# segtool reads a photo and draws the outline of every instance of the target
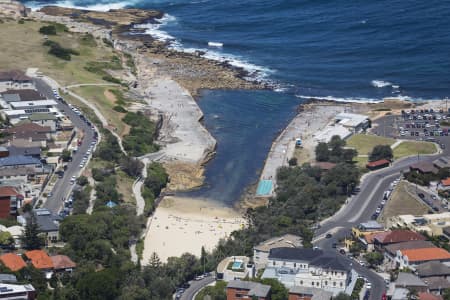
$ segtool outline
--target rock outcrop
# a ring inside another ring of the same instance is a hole
[[[28,11],[25,6],[20,3],[21,2],[10,0],[0,0],[0,17],[6,17],[15,19],[19,19],[23,17],[26,17]]]

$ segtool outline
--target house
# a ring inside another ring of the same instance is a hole
[[[0,170],[10,168],[27,167],[31,168],[35,170],[35,172],[42,173],[44,170],[43,166],[40,160],[36,158],[29,156],[19,155],[17,156],[12,156],[0,158]]]
[[[269,285],[264,285],[259,283],[247,281],[233,280],[228,283],[226,288],[227,300],[251,299],[266,300],[270,300],[271,288]]]
[[[12,145],[6,147],[8,154],[7,156],[17,156],[21,155],[26,156],[31,156],[40,159],[41,155],[41,148],[39,147],[19,147]]]
[[[9,186],[0,186],[0,218],[7,218],[11,216],[16,216],[18,212],[18,208],[20,208],[22,204],[23,196],[17,192],[16,188]]]
[[[4,101],[10,103],[8,102],[28,101],[45,100],[46,98],[45,96],[34,89],[10,89],[6,91],[1,93],[1,95]],[[7,100],[18,99],[15,101],[9,101]]]
[[[353,133],[356,133],[362,131],[370,127],[370,121],[368,116],[359,114],[349,113],[340,113],[335,116],[335,123],[340,125],[348,129]]]
[[[430,261],[418,265],[416,268],[417,275],[424,280],[429,277],[441,277],[445,279],[449,276],[450,276],[450,267],[445,264],[438,261]]]
[[[438,170],[433,164],[432,162],[425,161],[421,161],[417,163],[411,165],[410,168],[411,171],[415,171],[421,174],[429,174],[434,173],[432,174],[437,174]]]
[[[8,71],[1,71],[0,74],[0,90],[15,89],[33,88],[33,83],[31,78],[25,75],[25,73],[21,71],[17,70],[12,70]]]
[[[46,127],[50,127],[52,132],[56,132],[57,122],[57,118],[55,115],[47,113],[34,113],[29,116],[29,120],[33,123],[42,126]]]
[[[364,235],[365,233],[376,232],[380,232],[384,231],[384,226],[373,220],[370,221],[361,223],[356,226],[352,228],[352,233],[354,237],[360,237]]]
[[[446,168],[450,168],[450,156],[443,156],[433,161],[433,165],[438,169]]]
[[[385,262],[386,262],[391,265],[391,268],[396,268],[399,266],[400,262],[396,260],[398,250],[399,251],[400,249],[400,251],[412,249],[435,248],[436,248],[433,243],[429,241],[420,240],[418,241],[411,241],[392,244],[388,245],[384,248],[384,252]]]
[[[54,214],[46,208],[40,208],[36,209],[33,209],[32,213],[34,214],[37,223],[39,228],[39,232],[44,234],[46,237],[46,243],[56,243],[59,239],[59,225],[61,220],[62,220],[60,216]],[[31,217],[30,213],[25,213],[22,218],[18,218],[18,222],[25,226],[27,219]]]
[[[239,279],[250,278],[254,278],[255,272],[254,265],[251,263],[249,258],[245,256],[234,256],[230,257],[227,257],[220,262],[217,267],[216,274],[216,278],[221,280],[228,281]]]
[[[374,162],[369,162],[366,164],[366,168],[370,170],[375,170],[387,167],[389,166],[391,162],[389,160],[385,159],[380,159],[382,160],[372,161]]]
[[[14,272],[18,271],[27,266],[25,262],[20,255],[19,255],[12,253],[7,253],[0,256],[0,261],[3,265],[9,269]]]
[[[0,283],[17,283],[17,278],[16,276],[12,274],[8,274],[0,273]]]
[[[393,283],[396,289],[397,288],[404,288],[416,291],[417,292],[426,292],[427,290],[427,286],[425,282],[424,282],[419,278],[415,275],[410,273],[400,272],[398,275],[397,280]]]
[[[54,271],[59,273],[64,272],[72,272],[76,267],[76,265],[68,256],[64,255],[55,255],[50,257],[52,261],[53,265]]]
[[[268,261],[268,256],[271,249],[284,247],[301,248],[303,245],[303,241],[301,237],[295,235],[289,234],[281,236],[272,238],[263,242],[259,244],[253,248],[253,260],[257,269],[264,268]]]
[[[419,292],[418,295],[418,299],[421,300],[443,300],[443,298],[439,296],[435,295],[431,293],[425,292]]]
[[[6,185],[13,184],[22,183],[26,183],[36,175],[36,172],[34,168],[24,167],[19,167],[15,168],[8,168],[0,169],[0,182],[3,184],[8,184]]]
[[[2,110],[1,113],[3,117],[8,119],[11,124],[13,124],[13,125],[25,120],[28,120],[29,116],[34,113],[47,113],[52,114],[58,117],[62,117],[63,116],[59,110],[55,107],[45,108],[38,108],[28,107],[30,108],[22,109],[10,109]]]
[[[45,251],[41,250],[32,250],[24,253],[27,259],[31,261],[31,263],[35,268],[40,270],[44,272],[46,276],[47,279],[51,278],[52,274],[53,274],[52,269],[53,271],[53,263],[51,259]]]
[[[305,287],[295,286],[289,289],[289,293],[288,300],[329,300],[333,298],[333,293],[320,289],[309,287]]]
[[[295,248],[290,248],[285,247],[281,248],[274,248],[270,250],[267,265],[261,278],[273,278],[278,280],[289,288],[294,286],[313,287],[323,289],[332,292],[334,295],[345,291],[351,279],[351,269],[348,263],[344,262],[335,252],[326,252],[317,249]]]
[[[37,294],[34,288],[31,284],[26,284],[22,285],[16,284],[0,284],[0,299],[23,300],[32,300],[36,299],[37,295]]]
[[[406,267],[414,269],[418,265],[422,263],[431,261],[450,262],[450,253],[444,249],[440,248],[433,247],[433,248],[410,249],[402,250],[397,250],[396,260],[398,263],[400,269]]]
[[[425,240],[426,238],[422,235],[418,233],[408,230],[398,229],[400,230],[392,230],[379,233],[375,234],[373,238],[374,238],[374,245],[375,249],[382,251],[385,246],[392,244],[410,241]]]
[[[402,215],[394,216],[389,220],[389,225],[393,227],[406,227],[414,231],[419,232],[425,232],[432,236],[438,236],[444,234],[444,228],[450,225],[450,212],[442,212],[444,213],[429,214],[425,214],[421,216],[406,215]]]
[[[25,110],[30,109],[37,113],[38,112],[46,112],[45,110],[43,111],[39,111],[39,109],[46,109],[55,108],[57,104],[58,103],[54,100],[49,100],[44,100],[26,101],[10,102],[9,105],[11,110]]]
[[[32,123],[23,123],[7,129],[4,132],[8,134],[10,139],[26,139],[32,141],[46,142],[47,140],[51,138],[52,131],[51,127],[47,126],[42,126],[38,124]],[[42,145],[45,147],[45,144]]]
[[[428,287],[428,290],[431,292],[440,294],[443,290],[450,288],[450,281],[442,277],[429,277],[421,279],[427,284]]]

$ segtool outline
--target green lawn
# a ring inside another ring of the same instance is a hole
[[[375,146],[380,145],[391,145],[395,143],[395,139],[382,137],[374,135],[360,134],[356,134],[352,136],[347,140],[347,146],[352,147],[356,149],[360,155],[366,155],[370,153]]]
[[[394,154],[394,158],[397,159],[402,157],[420,154],[432,154],[436,152],[437,150],[435,144],[430,142],[410,141],[406,141],[404,142],[403,142],[395,148],[393,152]]]

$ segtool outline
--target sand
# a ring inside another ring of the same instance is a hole
[[[153,215],[149,226],[145,236],[144,249],[142,264],[146,265],[153,252],[157,253],[161,260],[165,262],[169,256],[180,256],[187,251],[199,257],[202,245],[207,250],[211,251],[216,246],[220,239],[228,237],[230,233],[243,227],[245,222],[238,212],[230,208],[224,207],[217,203],[211,201],[173,197],[165,197]]]

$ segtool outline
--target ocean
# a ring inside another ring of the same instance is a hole
[[[230,0],[226,1],[212,0],[153,0],[108,1],[75,0],[71,1],[35,1],[26,3],[32,6],[54,3],[65,6],[73,6],[104,10],[109,8],[130,7],[159,9],[167,13],[161,23],[145,25],[149,34],[170,42],[171,47],[184,51],[205,50],[208,57],[228,61],[234,65],[243,67],[251,73],[251,77],[270,83],[274,87],[274,91],[204,91],[198,102],[205,114],[205,125],[218,140],[217,156],[207,166],[205,187],[192,193],[197,196],[210,198],[230,204],[237,200],[246,186],[256,181],[272,141],[293,115],[295,108],[303,99],[311,97],[344,101],[379,101],[383,98],[393,96],[408,99],[440,99],[450,95],[450,20],[450,4],[445,1],[324,1],[252,0],[246,1]],[[208,42],[222,43],[224,47],[208,47]]]

